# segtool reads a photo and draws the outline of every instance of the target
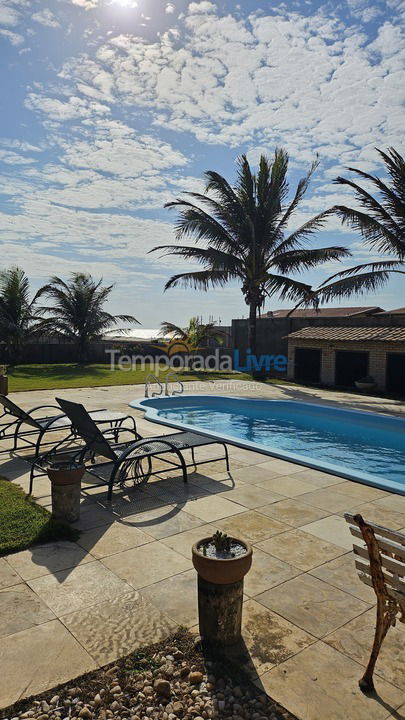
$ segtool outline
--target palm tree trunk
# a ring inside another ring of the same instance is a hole
[[[256,355],[257,339],[257,308],[255,303],[251,303],[249,307],[248,335],[248,347],[250,350],[252,355]]]

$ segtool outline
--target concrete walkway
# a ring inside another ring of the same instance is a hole
[[[0,559],[0,707],[68,680],[126,654],[140,646],[160,640],[180,624],[197,629],[196,578],[190,557],[191,543],[218,529],[243,537],[254,544],[253,566],[245,582],[244,625],[245,654],[241,657],[256,683],[301,720],[381,720],[405,716],[404,626],[400,623],[389,633],[379,659],[375,679],[378,696],[368,699],[359,691],[357,681],[362,674],[373,638],[375,594],[357,578],[351,551],[351,539],[342,513],[359,510],[366,518],[405,532],[405,498],[257,453],[230,446],[231,472],[226,474],[223,462],[211,462],[192,475],[187,489],[177,475],[156,480],[141,488],[115,492],[112,507],[107,507],[104,489],[93,488],[89,475],[84,482],[79,542],[50,543]],[[405,408],[399,403],[354,395],[283,386],[224,383],[191,388],[196,392],[224,393],[321,402],[401,414]],[[52,402],[55,394],[83,402],[89,409],[105,408],[129,412],[127,404],[131,398],[143,395],[143,388],[136,386],[19,393],[10,396],[25,407]],[[28,489],[27,463],[20,459],[8,458],[3,464],[0,474]],[[49,480],[37,479],[33,491],[39,503],[50,508]],[[137,410],[132,412],[143,435],[161,434],[162,428],[145,421]],[[199,449],[208,458],[213,449]]]

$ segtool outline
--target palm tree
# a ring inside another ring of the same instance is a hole
[[[200,321],[198,317],[192,317],[189,321],[187,328],[182,328],[165,320],[161,324],[161,335],[169,335],[175,338],[183,341],[192,349],[197,349],[202,346],[206,346],[208,341],[212,339],[220,342],[223,337],[223,333],[217,329],[214,323],[209,323],[205,324]]]
[[[14,363],[18,362],[21,358],[23,346],[27,340],[36,333],[36,323],[39,318],[39,313],[36,309],[36,304],[38,293],[30,300],[29,279],[21,268],[14,266],[9,269],[0,272],[0,339],[4,344],[7,359]]]
[[[242,155],[237,162],[238,173],[236,186],[231,186],[224,177],[213,171],[206,171],[205,176],[207,182],[204,194],[188,192],[186,198],[179,198],[165,207],[179,209],[179,217],[176,227],[176,239],[192,238],[204,246],[164,245],[153,249],[199,263],[204,269],[173,275],[166,284],[165,289],[177,286],[206,290],[210,287],[222,287],[231,280],[239,280],[245,301],[249,308],[248,342],[252,353],[256,354],[256,317],[266,298],[275,296],[295,301],[305,299],[311,286],[289,276],[327,261],[340,259],[350,253],[343,247],[331,247],[316,249],[307,249],[304,244],[322,225],[329,211],[319,214],[285,237],[286,228],[308,187],[310,179],[318,164],[314,162],[306,176],[299,181],[293,199],[287,203],[289,185],[287,181],[288,155],[284,149],[276,149],[272,161],[263,154],[260,159],[258,175],[253,174],[246,156]]]
[[[49,317],[41,323],[41,330],[64,338],[75,343],[78,351],[78,363],[86,362],[90,342],[99,340],[106,331],[116,326],[118,322],[139,323],[132,315],[112,315],[102,309],[114,286],[101,286],[102,280],[95,282],[90,274],[80,273],[72,273],[70,281],[66,282],[60,278],[55,276],[51,278],[49,283],[41,289],[39,294],[44,295],[52,302],[52,307],[43,307],[40,311],[49,313]]]
[[[353,180],[339,177],[334,182],[352,189],[361,209],[355,209],[342,205],[337,205],[333,209],[345,224],[360,232],[367,247],[381,253],[386,253],[391,257],[386,260],[362,264],[332,275],[312,294],[312,298],[316,297],[327,301],[335,297],[344,298],[356,294],[375,291],[385,284],[392,273],[405,274],[405,159],[392,147],[386,152],[376,149],[383,161],[390,179],[389,183],[384,183],[380,178],[352,167],[346,169],[373,186],[380,195],[379,199]]]

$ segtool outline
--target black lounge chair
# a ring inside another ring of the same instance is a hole
[[[148,438],[142,438],[135,428],[120,427],[102,432],[83,405],[62,399],[56,398],[61,408],[69,418],[75,431],[85,441],[85,447],[77,456],[82,460],[90,454],[91,464],[86,466],[86,471],[100,481],[95,487],[108,484],[108,500],[111,500],[114,485],[124,485],[129,481],[136,485],[146,483],[151,475],[159,475],[163,470],[152,472],[152,459],[157,458],[169,467],[181,469],[184,482],[187,482],[187,468],[218,460],[225,460],[229,472],[229,459],[226,444],[197,433],[189,432],[181,432]],[[194,452],[195,448],[219,443],[224,449],[224,456],[207,460],[197,461]],[[125,432],[132,434],[131,440],[124,442],[118,442],[116,437]],[[184,450],[191,450],[192,463],[187,464],[183,455]],[[104,476],[99,470],[111,464],[111,468]],[[103,462],[96,462],[96,455],[107,459]],[[169,454],[176,455],[178,462],[165,456]]]
[[[59,405],[45,405],[37,406],[26,411],[4,395],[0,395],[0,402],[5,410],[0,416],[0,441],[12,439],[12,448],[1,449],[0,453],[7,453],[29,448],[33,448],[33,457],[24,457],[28,462],[32,463],[29,492],[31,493],[36,462],[41,455],[44,447],[55,446],[55,440],[50,438],[50,433],[65,431],[67,434],[63,442],[76,439],[76,434],[70,419],[62,412]],[[129,421],[130,425],[135,429],[135,421],[133,417],[124,413],[112,412],[103,409],[89,412],[92,419],[97,425],[107,425],[110,432],[114,435],[125,421]],[[45,410],[56,410],[57,414],[52,415],[44,414]],[[118,435],[114,436],[118,439]]]

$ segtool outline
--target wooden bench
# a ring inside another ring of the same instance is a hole
[[[374,640],[369,661],[365,672],[359,683],[360,688],[365,692],[374,690],[373,674],[378,655],[385,637],[390,627],[395,626],[398,614],[400,622],[405,622],[405,535],[397,531],[391,530],[367,521],[359,514],[353,515],[346,512],[344,516],[350,527],[350,531],[353,536],[363,542],[354,543],[355,564],[360,578],[363,582],[373,588],[377,597],[377,614]]]

